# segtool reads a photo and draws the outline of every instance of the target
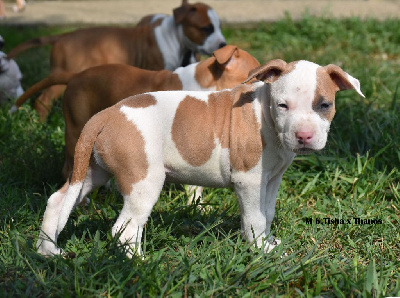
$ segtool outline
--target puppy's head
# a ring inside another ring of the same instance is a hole
[[[353,89],[359,94],[364,97],[360,89],[360,82],[345,72],[338,66],[331,64],[323,67],[308,61],[297,61],[288,64],[281,60],[273,60],[252,71],[248,79],[256,78],[268,84],[269,95],[271,100],[264,108],[264,113],[270,114],[275,126],[278,137],[283,147],[299,154],[304,154],[323,149],[326,143],[330,125],[335,113],[335,94],[339,91]]]
[[[247,77],[247,74],[253,69],[260,66],[259,62],[251,55],[247,52],[233,45],[227,45],[213,52],[213,57],[209,58],[213,62],[211,66],[215,70],[213,70],[215,78],[217,82],[217,90],[232,88],[244,81]]]
[[[207,5],[202,3],[188,4],[187,0],[183,0],[182,5],[174,10],[173,12],[175,23],[181,25],[187,45],[192,51],[207,55],[211,55],[213,51],[226,45],[226,41],[220,30],[220,21],[216,12]]]

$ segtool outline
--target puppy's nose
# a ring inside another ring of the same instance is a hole
[[[223,48],[222,47],[226,46],[226,42],[223,42],[219,44],[219,48]]]
[[[2,49],[4,45],[4,41],[0,40],[0,49]]]
[[[299,144],[306,145],[310,143],[311,143],[313,136],[313,132],[309,131],[297,131],[295,134],[296,137],[299,143]]]

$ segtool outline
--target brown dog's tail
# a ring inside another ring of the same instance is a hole
[[[9,112],[13,113],[18,110],[19,107],[35,94],[46,88],[47,88],[53,85],[66,85],[73,77],[76,74],[71,72],[66,72],[58,72],[51,74],[47,77],[40,81],[36,83],[28,89],[19,97],[11,108]]]
[[[62,207],[59,218],[57,231],[61,232],[64,227],[73,208],[77,204],[82,187],[87,174],[94,144],[98,136],[102,131],[107,122],[110,117],[108,112],[109,108],[98,113],[89,120],[84,127],[79,138],[75,148],[73,171],[70,180],[69,187],[67,191],[63,206]]]
[[[62,36],[60,35],[55,35],[51,36],[45,36],[32,39],[24,42],[11,49],[7,55],[8,59],[11,59],[15,57],[20,53],[28,49],[41,46],[48,45],[52,45]]]

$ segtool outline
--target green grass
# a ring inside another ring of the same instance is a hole
[[[65,230],[60,236],[59,243],[69,254],[65,257],[44,258],[35,252],[35,245],[47,199],[62,183],[61,172],[63,157],[63,124],[60,104],[56,105],[48,121],[41,125],[29,104],[12,117],[8,115],[8,106],[0,107],[0,282],[0,296],[207,296],[341,296],[400,296],[400,188],[399,184],[400,136],[399,80],[400,76],[400,22],[396,20],[379,21],[354,19],[342,20],[323,19],[305,16],[301,22],[293,22],[289,17],[274,24],[260,24],[252,28],[225,28],[223,32],[229,42],[249,51],[262,62],[279,57],[287,61],[306,59],[322,65],[335,63],[360,80],[365,99],[348,90],[337,94],[337,110],[326,149],[318,154],[297,158],[285,174],[278,196],[277,211],[273,226],[274,234],[284,242],[275,254],[264,254],[244,241],[238,232],[240,227],[239,212],[234,193],[227,189],[205,189],[206,209],[186,205],[187,196],[179,186],[172,185],[165,188],[149,219],[144,236],[145,259],[127,259],[111,235],[111,228],[121,207],[121,196],[114,190],[101,189],[91,194],[92,203],[73,212]],[[17,60],[24,75],[23,84],[26,88],[48,74],[48,48],[29,50]],[[36,27],[1,27],[0,33],[7,41],[6,51],[23,40],[41,35],[63,32],[72,28]],[[326,224],[324,218],[350,220],[343,224]],[[354,218],[380,221],[375,224],[356,224]],[[312,218],[312,225],[305,221]]]

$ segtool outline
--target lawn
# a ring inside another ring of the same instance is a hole
[[[180,185],[166,186],[148,221],[144,236],[144,258],[127,259],[111,235],[111,228],[122,206],[122,200],[117,190],[103,188],[91,194],[91,205],[75,210],[59,239],[59,244],[68,254],[64,257],[44,258],[36,253],[35,244],[48,197],[62,184],[61,171],[63,159],[63,123],[60,101],[56,104],[47,122],[41,124],[29,103],[13,116],[7,115],[10,105],[0,107],[0,281],[0,296],[16,297],[79,296],[227,296],[250,297],[279,295],[286,296],[340,296],[400,296],[400,186],[399,182],[400,150],[400,22],[396,20],[379,21],[354,19],[338,20],[305,16],[300,22],[293,22],[289,17],[276,23],[255,25],[251,28],[223,28],[228,43],[237,45],[253,54],[262,63],[275,57],[290,61],[304,59],[323,65],[335,63],[360,81],[365,100],[352,91],[338,92],[336,102],[337,112],[332,124],[327,146],[322,152],[308,156],[298,156],[285,174],[278,194],[276,215],[272,227],[275,234],[283,243],[274,253],[265,254],[246,242],[240,235],[239,209],[234,193],[228,189],[205,189],[205,204],[186,206],[187,196]],[[47,75],[49,48],[36,48],[23,53],[17,60],[24,75],[23,83],[24,89]],[[0,33],[6,40],[6,52],[21,41],[38,36],[69,31],[72,27],[1,27]]]

